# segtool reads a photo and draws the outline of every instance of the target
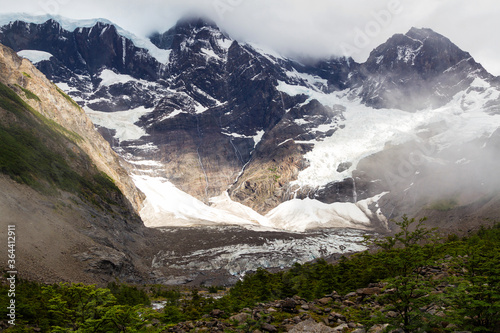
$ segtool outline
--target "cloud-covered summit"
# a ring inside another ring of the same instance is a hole
[[[473,2],[462,0],[426,0],[417,2],[405,0],[368,0],[346,1],[314,0],[310,1],[292,0],[167,0],[126,1],[110,0],[106,1],[92,0],[83,2],[72,0],[28,0],[7,3],[2,6],[1,12],[25,12],[33,14],[48,14],[65,16],[76,19],[104,17],[126,29],[144,37],[156,32],[165,32],[175,24],[179,18],[187,14],[210,17],[234,39],[258,43],[288,56],[319,57],[345,54],[346,50],[358,61],[365,61],[371,50],[394,34],[406,31],[413,26],[430,28],[450,38],[461,48],[467,50],[493,74],[500,75],[500,63],[496,56],[500,51],[500,44],[491,40],[491,32],[500,30],[500,23],[497,19],[500,9],[500,2],[488,0]]]

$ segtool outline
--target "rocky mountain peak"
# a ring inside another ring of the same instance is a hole
[[[414,39],[415,39],[419,40],[423,42],[425,39],[430,38],[439,38],[444,37],[431,29],[429,28],[420,28],[412,27],[405,35]]]
[[[186,16],[178,20],[178,21],[175,26],[174,29],[196,29],[200,30],[205,27],[211,27],[211,28],[219,30],[219,29],[215,21],[211,20],[210,18],[198,16]]]
[[[417,72],[424,78],[431,76],[440,74],[445,70],[471,57],[469,53],[463,51],[454,44],[447,38],[437,33],[430,29],[425,29],[412,28],[405,34],[396,34],[372,51],[369,58],[365,64],[365,68],[370,72],[384,72],[388,70],[396,70],[405,68]]]
[[[409,111],[418,110],[430,106],[437,107],[449,102],[456,93],[464,89],[473,81],[474,77],[488,78],[492,77],[468,53],[462,50],[447,38],[429,29],[412,28],[405,34],[396,34],[372,51],[368,59],[360,68],[360,76],[354,75],[363,91],[362,95],[365,104],[379,108],[384,107],[391,107]]]
[[[150,40],[158,47],[162,49],[171,49],[175,50],[184,49],[187,41],[192,42],[190,44],[195,41],[204,41],[210,43],[217,39],[225,40],[230,38],[224,34],[223,34],[215,22],[207,18],[199,17],[185,17],[177,22],[175,26],[163,33],[156,33],[150,36]]]
[[[61,27],[60,23],[55,20],[51,18],[52,19],[47,20],[44,24],[46,26],[54,27],[58,28]]]
[[[429,29],[420,29],[412,28],[405,36],[422,42],[422,47],[419,53],[415,58],[415,64],[421,72],[423,76],[440,74],[444,71],[460,62],[471,58],[470,54],[462,50],[447,38]]]

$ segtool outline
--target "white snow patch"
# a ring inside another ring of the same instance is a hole
[[[173,118],[178,115],[182,113],[184,113],[186,112],[180,109],[179,109],[174,110],[174,111],[167,115],[162,116],[158,121],[159,122],[160,122],[167,119]]]
[[[490,88],[481,93],[473,90],[466,93],[458,93],[453,100],[445,106],[436,110],[442,119],[447,125],[447,130],[433,137],[432,141],[441,148],[457,145],[457,146],[483,136],[490,136],[500,125],[500,115],[490,115],[485,113],[483,107],[489,100],[496,98],[497,89]],[[461,103],[465,101],[468,107],[464,112],[461,108]],[[488,99],[484,97],[490,95]]]
[[[301,231],[314,228],[331,227],[339,227],[365,229],[370,228],[370,217],[373,217],[371,211],[367,208],[370,203],[378,201],[386,192],[372,198],[360,201],[356,203],[342,203],[338,202],[330,204],[323,203],[313,199],[307,198],[302,200],[298,199],[294,199],[283,203],[269,212],[266,216],[271,222],[274,227],[288,230]]]
[[[221,48],[227,51],[232,44],[233,42],[233,40],[225,38],[221,39],[218,39],[218,43]]]
[[[398,56],[397,60],[402,60],[406,63],[407,63],[411,61],[413,65],[414,64],[414,60],[423,46],[423,44],[416,49],[412,49],[411,47],[405,46],[399,46],[397,47],[398,51]]]
[[[158,147],[151,142],[148,142],[148,143],[140,145],[127,145],[127,148],[140,149],[138,150],[149,151],[158,151]],[[127,160],[128,161],[130,162],[131,161]]]
[[[153,111],[153,109],[147,109],[144,107],[140,107],[132,110],[112,112],[106,112],[94,111],[87,107],[83,108],[91,119],[93,123],[106,128],[116,130],[115,138],[121,141],[137,140],[147,135],[146,131],[142,128],[134,124],[141,118],[141,117]]]
[[[261,131],[257,131],[256,135],[253,136],[254,144],[254,149],[262,139],[263,135],[264,137],[265,131],[263,130],[259,130]]]
[[[126,161],[132,164],[144,166],[148,166],[163,167],[163,164],[160,162],[152,160],[128,160]]]
[[[337,126],[334,122],[333,124],[322,124],[318,126],[317,127],[312,129],[312,131],[326,132],[332,129],[337,128]]]
[[[285,74],[290,78],[294,79],[292,78],[300,79],[306,82],[310,85],[314,87],[322,86],[327,87],[329,82],[325,79],[320,78],[322,77],[311,75],[312,74],[302,73],[298,72],[294,67],[293,71],[289,71]]]
[[[39,63],[39,62],[49,60],[49,59],[54,56],[50,53],[42,51],[34,50],[24,50],[17,52],[18,56],[25,58],[29,60],[34,64]]]
[[[229,212],[235,215],[243,218],[249,221],[256,221],[259,225],[269,227],[274,227],[270,221],[265,217],[258,213],[252,209],[240,203],[233,201],[229,196],[228,192],[224,191],[220,196],[211,198],[209,202],[213,205],[211,207],[225,211]]]
[[[351,221],[355,221],[359,223],[366,224],[370,222],[367,218],[354,204],[348,203],[335,203],[330,205],[311,199],[307,198],[303,200],[295,199],[283,203],[268,213],[267,217],[273,221],[275,226],[283,229],[304,231],[309,227],[317,227],[326,226],[326,224],[334,222],[336,227],[346,227],[351,226]]]
[[[254,137],[244,135],[242,134],[234,133],[222,132],[223,135],[230,136],[234,138],[252,138]]]
[[[300,125],[305,125],[309,123],[307,120],[303,119],[295,119],[294,121],[297,125],[302,126]]]
[[[293,141],[293,139],[289,138],[291,139],[288,139],[278,144],[278,146],[280,146],[286,143],[286,142]]]
[[[490,83],[487,82],[483,79],[476,77],[472,83],[471,82],[471,87],[488,88],[492,87],[491,86]]]
[[[69,86],[68,84],[63,82],[58,82],[60,83],[55,83],[60,89],[66,93],[72,92],[75,91],[80,91],[77,88]],[[74,97],[71,98],[75,99]]]
[[[296,199],[283,203],[264,216],[241,204],[231,200],[227,191],[216,197],[210,199],[211,207],[177,188],[165,178],[134,174],[132,177],[136,185],[146,196],[144,208],[139,212],[146,226],[153,227],[212,225],[239,225],[250,229],[271,230],[285,230],[302,232],[308,229],[338,227],[347,228],[370,229],[370,218],[375,217],[368,207],[371,203],[375,203],[386,193],[355,203],[339,203],[327,204],[311,199],[300,200]],[[376,217],[384,222],[382,214]],[[143,161],[135,164],[150,165]]]
[[[302,94],[310,96],[314,95],[316,92],[315,90],[307,87],[296,85],[291,85],[284,82],[278,80],[278,85],[277,89],[282,92],[283,92],[291,96],[293,96]],[[302,104],[307,104],[309,100],[305,102]]]
[[[204,106],[197,102],[196,101],[194,105],[195,111],[196,114],[200,114],[208,110],[209,109],[208,107],[204,107]]]
[[[192,87],[195,92],[202,95],[203,96],[215,102],[217,106],[219,106],[223,104],[218,100],[214,98],[198,87],[193,85]]]
[[[111,70],[108,69],[104,69],[100,74],[101,82],[100,84],[104,86],[108,86],[120,83],[126,83],[132,81],[137,81],[136,79],[129,75],[123,74],[118,74]]]
[[[208,56],[210,58],[215,58],[219,60],[221,60],[221,58],[212,50],[204,48],[201,48],[201,52]]]
[[[344,114],[345,120],[343,129],[339,129],[331,136],[319,142],[311,141],[314,146],[313,150],[303,156],[310,162],[310,166],[299,173],[298,179],[294,183],[300,185],[321,186],[333,181],[340,181],[351,176],[359,161],[365,157],[382,150],[387,142],[400,143],[415,137],[411,130],[424,122],[430,116],[417,113],[409,113],[397,110],[380,110],[369,108],[360,104],[351,103]],[[337,172],[338,165],[343,162],[352,162],[352,167],[341,172]],[[325,125],[319,127],[318,130],[326,131],[337,126],[333,124],[329,127]]]

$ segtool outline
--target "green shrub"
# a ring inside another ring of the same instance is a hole
[[[150,305],[151,303],[149,297],[145,291],[134,286],[113,282],[112,282],[107,285],[107,287],[115,297],[119,305],[128,305],[132,306],[139,305]]]

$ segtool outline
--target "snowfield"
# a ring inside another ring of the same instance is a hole
[[[117,74],[111,70],[107,69],[106,69],[101,72],[100,76],[101,80],[102,80],[100,84],[103,86],[109,86],[120,83],[126,83],[132,81],[138,81],[138,80],[129,75],[121,74]]]
[[[94,111],[87,107],[83,108],[94,124],[117,131],[114,137],[122,142],[124,141],[137,140],[146,135],[147,135],[146,131],[142,128],[134,124],[143,116],[153,111],[153,109],[147,109],[143,107],[125,111],[109,112]]]
[[[146,226],[151,227],[185,226],[208,225],[218,224],[223,225],[253,225],[258,226],[259,222],[244,218],[236,215],[231,212],[231,208],[227,209],[220,209],[208,206],[199,200],[175,187],[171,182],[161,177],[153,177],[142,175],[133,175],[133,179],[136,185],[146,196],[144,207],[140,213],[143,220]]]
[[[308,199],[303,200],[295,199],[283,203],[264,216],[256,212],[250,208],[230,199],[227,192],[210,199],[211,205],[207,205],[190,195],[180,190],[165,178],[137,174],[132,176],[136,185],[146,196],[144,208],[139,212],[146,226],[159,228],[163,227],[182,226],[223,225],[239,225],[254,230],[282,230],[302,232],[309,229],[337,227],[342,228],[370,229],[370,219],[377,218],[382,222],[386,223],[384,216],[376,216],[367,208],[371,203],[375,203],[386,193],[355,203],[340,203],[326,204],[316,200]]]
[[[24,50],[17,52],[18,55],[29,60],[34,64],[38,63],[39,62],[49,60],[49,59],[54,56],[50,53],[42,51],[34,50]]]
[[[348,100],[346,92],[327,94],[302,86],[290,85],[280,81],[278,86],[279,90],[292,96],[300,94],[308,95],[309,99],[302,104],[307,104],[310,100],[316,99],[325,106],[343,105],[347,110],[343,113],[345,118],[344,127],[322,141],[300,142],[314,145],[314,149],[304,156],[309,162],[310,166],[299,173],[298,179],[292,183],[301,186],[321,187],[333,181],[340,181],[351,176],[360,160],[372,154],[382,151],[387,143],[400,144],[410,140],[419,140],[417,134],[431,124],[441,122],[446,124],[447,130],[431,138],[431,143],[440,148],[461,144],[482,136],[490,136],[500,125],[500,115],[490,115],[484,112],[485,105],[490,101],[494,101],[500,96],[500,92],[482,79],[476,78],[472,84],[472,89],[458,93],[447,105],[436,109],[427,109],[412,113],[394,109],[375,109],[364,105],[358,100]],[[337,173],[338,164],[351,161],[352,165],[349,169]]]

